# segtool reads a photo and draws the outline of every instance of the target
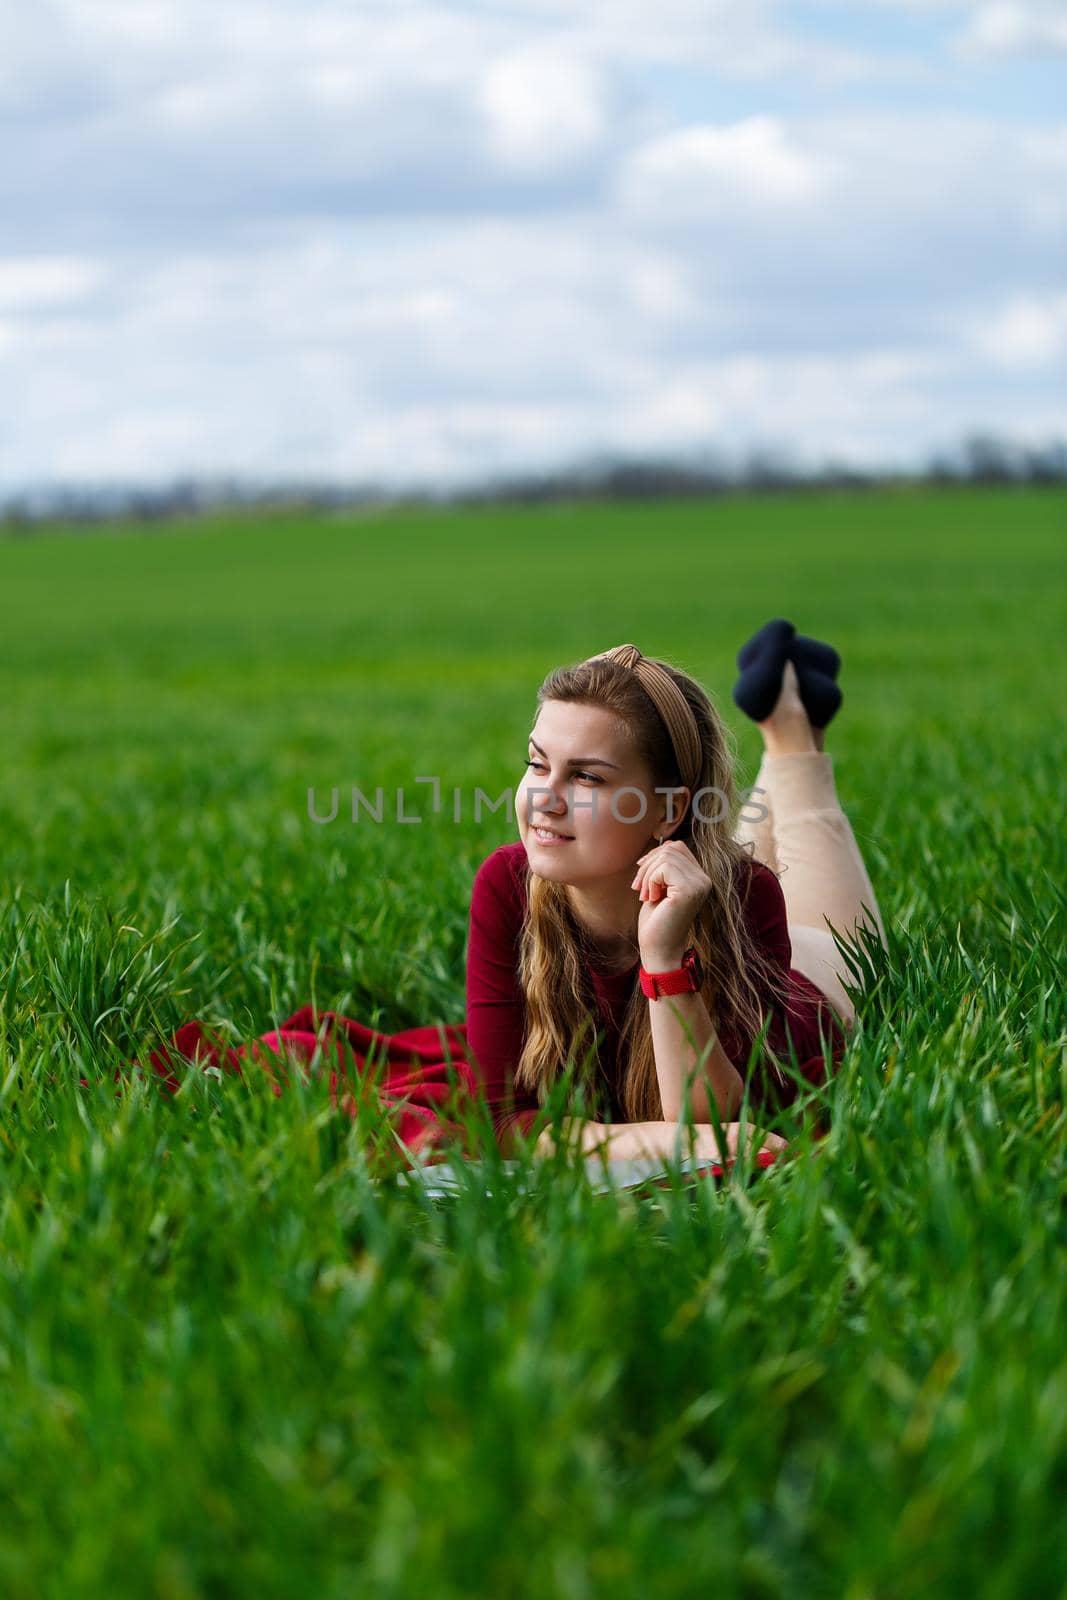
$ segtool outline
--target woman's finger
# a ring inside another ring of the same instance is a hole
[[[652,898],[653,891],[660,890],[664,895],[673,879],[668,876],[664,869],[656,864],[651,864],[642,872],[642,881],[638,892],[642,898]]]

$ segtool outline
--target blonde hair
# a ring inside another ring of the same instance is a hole
[[[734,775],[737,746],[707,693],[693,677],[662,660],[641,657],[671,678],[686,701],[699,741],[699,775],[681,823],[670,836],[686,844],[713,885],[694,922],[690,938],[704,966],[702,994],[715,1027],[755,1039],[764,1024],[761,990],[786,1008],[788,996],[775,967],[746,938],[739,885],[750,883],[749,848],[734,838],[738,798]],[[527,1031],[516,1072],[517,1084],[536,1093],[541,1105],[568,1063],[591,1049],[597,1025],[596,1002],[586,964],[595,953],[572,911],[566,886],[530,873],[519,951],[519,975],[526,1001]],[[635,647],[618,647],[618,651],[550,671],[537,692],[538,707],[549,701],[589,705],[609,711],[651,773],[654,787],[683,786],[674,740],[642,675],[654,686],[664,680],[634,669]],[[618,1052],[623,1073],[621,1099],[627,1120],[663,1120],[647,999],[636,982],[621,1021]],[[717,796],[717,813],[705,820],[693,799],[705,788]],[[595,1108],[598,1087],[586,1078],[583,1085]],[[690,774],[693,770],[693,740],[682,757]],[[788,1080],[772,1058],[770,1068],[781,1086]],[[748,1061],[734,1062],[743,1076]]]

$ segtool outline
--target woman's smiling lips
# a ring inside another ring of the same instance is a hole
[[[571,837],[557,833],[552,830],[542,828],[537,825],[532,825],[531,833],[536,842],[548,846],[559,845],[566,842],[573,842]]]

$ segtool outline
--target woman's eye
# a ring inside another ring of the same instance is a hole
[[[593,774],[579,771],[574,776],[585,779],[594,784],[599,784],[601,781],[599,777]],[[543,765],[532,758],[526,758],[525,765],[535,770],[541,770]]]

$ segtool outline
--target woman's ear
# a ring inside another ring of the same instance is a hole
[[[652,830],[657,839],[661,836],[666,840],[676,836],[688,812],[692,793],[688,788],[679,787],[667,790],[664,797],[664,802],[654,822]]]

